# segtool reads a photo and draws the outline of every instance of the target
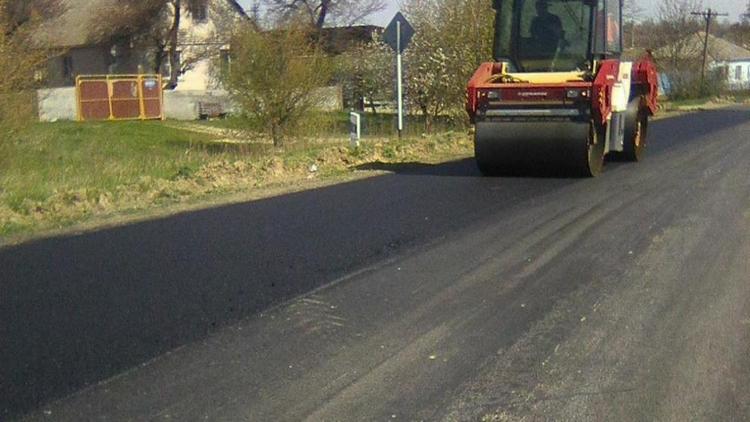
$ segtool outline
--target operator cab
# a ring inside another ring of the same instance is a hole
[[[572,72],[589,75],[593,70],[595,61],[619,57],[622,50],[621,19],[622,7],[621,0],[494,0],[496,15],[494,43],[494,58],[496,62],[503,62],[507,64],[509,73]]]

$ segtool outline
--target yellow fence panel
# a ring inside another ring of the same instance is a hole
[[[161,74],[141,74],[139,75],[81,75],[76,78],[76,87],[78,114],[78,121],[123,120],[164,120],[162,80]]]

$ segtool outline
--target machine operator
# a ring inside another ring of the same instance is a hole
[[[531,36],[540,50],[549,53],[554,53],[560,45],[563,40],[563,29],[561,21],[559,17],[549,12],[549,4],[547,0],[538,0],[536,3],[537,16],[532,19],[530,31]]]

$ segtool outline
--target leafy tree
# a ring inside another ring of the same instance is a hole
[[[319,46],[312,44],[309,32],[300,25],[293,25],[268,32],[261,32],[249,27],[241,29],[233,39],[231,45],[232,56],[231,61],[222,74],[223,83],[231,95],[257,127],[264,129],[272,138],[275,146],[282,146],[285,139],[310,113],[320,100],[315,94],[316,89],[329,83],[332,73],[332,67],[330,59],[324,55]]]
[[[362,21],[373,14],[385,9],[387,3],[383,0],[264,0],[265,4],[272,14],[282,21],[287,20],[292,17],[301,16],[318,29],[322,28],[328,24],[351,25]]]
[[[337,75],[336,79],[342,84],[346,98],[350,101],[356,103],[359,110],[369,107],[373,113],[377,114],[375,100],[391,99],[393,95],[393,76],[391,71],[394,64],[394,55],[387,45],[379,41],[359,45],[344,53],[338,58]],[[364,99],[369,100],[366,105]]]
[[[492,56],[493,20],[495,15],[490,2],[485,0],[407,0],[404,5],[405,11],[414,25],[417,31],[412,44],[406,52],[404,59],[407,67],[406,90],[407,97],[411,104],[425,116],[425,130],[429,132],[436,117],[446,114],[463,117],[463,106],[466,84],[480,63],[491,60]]]

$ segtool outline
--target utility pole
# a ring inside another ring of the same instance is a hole
[[[728,16],[728,13],[719,13],[709,8],[703,12],[692,12],[691,14],[695,16],[700,16],[704,18],[706,22],[703,55],[702,67],[701,72],[701,92],[705,91],[705,78],[707,62],[708,46],[708,42],[711,22],[713,18],[720,16]]]

